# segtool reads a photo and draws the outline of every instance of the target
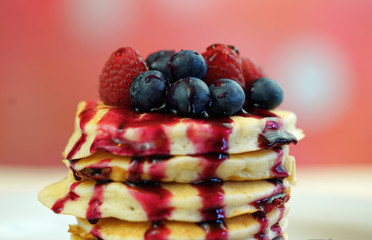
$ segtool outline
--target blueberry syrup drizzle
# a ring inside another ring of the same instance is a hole
[[[94,225],[91,230],[90,233],[91,234],[95,237],[98,239],[96,240],[103,240],[102,233],[101,235],[101,230],[99,225]]]
[[[275,233],[277,235],[275,236],[280,236],[282,234],[282,230],[280,225],[278,221],[277,223],[276,223],[270,227],[271,231]]]
[[[201,173],[199,181],[218,178],[217,174],[217,170],[220,165],[221,165],[223,161],[227,160],[230,156],[227,154],[221,153],[217,153],[215,154],[209,154],[201,155],[200,158],[201,160],[200,165],[202,170]]]
[[[87,135],[85,132],[85,127],[88,122],[94,117],[96,113],[97,103],[93,101],[87,101],[84,110],[79,114],[80,122],[80,128],[82,133],[81,136],[67,155],[66,159],[72,159],[76,153],[80,150],[81,146],[86,142]]]
[[[123,108],[109,108],[108,112],[101,118],[98,124],[99,127],[97,135],[91,146],[91,153],[102,150],[118,155],[145,156],[159,154],[169,155],[170,149],[170,142],[163,128],[163,123],[172,124],[176,124],[180,121],[179,117],[169,114],[156,113],[146,114],[138,113],[132,110],[128,110]],[[134,131],[138,140],[130,140],[125,137],[125,134],[130,127]]]
[[[219,153],[228,153],[229,143],[228,145],[229,136],[232,131],[233,125],[233,120],[228,117],[223,118],[213,119],[204,120],[198,119],[199,123],[205,123],[205,127],[201,127],[200,125],[192,124],[189,125],[186,131],[186,136],[193,144],[195,152],[202,153],[218,152]],[[197,120],[193,119],[191,120],[194,122]]]
[[[228,238],[228,229],[226,223],[225,223],[222,218],[221,220],[212,221],[208,221],[199,223],[198,224],[206,233],[206,235],[205,239],[208,240],[227,240]]]
[[[254,219],[259,222],[260,226],[259,232],[253,236],[258,240],[270,240],[265,232],[268,226],[268,220],[265,215],[270,212],[274,209],[280,209],[280,215],[276,223],[271,226],[271,230],[276,233],[276,236],[279,237],[283,233],[279,224],[280,220],[283,218],[284,212],[284,205],[289,199],[289,195],[283,191],[285,190],[283,185],[280,181],[268,180],[273,183],[277,188],[271,195],[256,201],[251,204],[260,211],[253,213]]]
[[[160,181],[165,178],[166,178],[166,172],[167,160],[168,160],[173,156],[150,156],[149,161],[148,175],[149,175],[151,179],[149,180],[154,181]]]
[[[171,232],[161,221],[153,221],[151,227],[147,229],[145,233],[144,240],[167,240]]]
[[[267,213],[271,211],[276,208],[283,206],[289,199],[289,194],[286,193],[284,185],[279,181],[267,180],[272,183],[276,186],[276,188],[271,195],[262,198],[251,203],[250,204],[260,211]]]
[[[142,176],[144,172],[144,166],[145,160],[144,162],[144,157],[132,157],[129,165],[128,172],[128,180],[131,182],[139,182],[143,181]]]
[[[260,211],[253,213],[253,217],[260,225],[259,232],[254,235],[254,238],[258,240],[270,240],[265,232],[268,226],[269,222],[269,221],[266,216],[266,213],[263,211]]]
[[[207,180],[193,183],[192,185],[198,190],[199,194],[198,194],[201,200],[203,207],[199,210],[202,217],[202,221],[213,221],[225,218],[224,201],[224,191],[222,188],[223,182],[217,179],[212,179],[208,181]]]
[[[104,159],[98,162],[99,163],[92,164],[86,167],[79,171],[75,170],[76,166],[76,164],[79,160],[80,159],[74,160],[69,160],[70,162],[70,170],[71,170],[76,181],[80,181],[83,179],[90,179],[99,182],[104,182],[110,180],[110,175],[112,171],[112,167],[110,165],[112,159],[108,158],[110,159]]]
[[[92,196],[88,204],[88,208],[86,212],[86,219],[92,224],[96,224],[101,217],[100,205],[101,206],[102,204],[104,199],[103,196],[105,183],[96,183],[96,185],[94,187]]]
[[[164,188],[157,182],[146,182],[142,183],[124,182],[124,183],[128,188],[130,193],[141,205],[143,209],[147,214],[147,218],[151,221],[158,221],[166,219],[170,217],[174,208],[170,206],[170,200],[172,196],[171,192]]]
[[[201,154],[213,152],[228,153],[228,139],[233,127],[233,120],[229,117],[202,119],[198,118],[188,119],[172,114],[161,112],[142,114],[129,109],[122,108],[102,107],[98,107],[107,111],[97,124],[97,134],[90,148],[91,153],[102,150],[118,155],[133,156],[170,155],[170,140],[165,131],[165,126],[169,127],[182,121],[188,123],[186,134],[188,138],[193,144],[196,153]],[[266,125],[261,134],[259,134],[258,140],[260,148],[269,148],[283,146],[281,145],[297,142],[296,138],[284,130],[282,126],[282,122],[277,115],[267,110],[259,109],[245,109],[249,112],[242,111],[235,115],[243,117],[251,117],[260,119],[265,118],[276,118],[266,120]],[[97,112],[97,103],[88,101],[85,108],[79,115],[80,120],[81,136],[67,155],[67,159],[72,159],[86,141],[87,135],[85,131],[85,125],[94,117]],[[136,140],[129,139],[125,136],[130,128],[130,135],[136,134]],[[199,129],[195,129],[197,124]],[[272,126],[276,124],[276,128]]]
[[[70,170],[72,171],[74,179],[77,181],[81,181],[83,178],[83,177],[80,171],[76,171],[73,166],[70,166]]]
[[[80,196],[79,195],[75,193],[75,189],[79,184],[80,186],[80,182],[76,182],[72,184],[71,185],[69,191],[66,196],[60,199],[55,202],[51,209],[52,209],[53,212],[58,214],[62,212],[66,203],[69,201],[74,201],[78,200]]]
[[[272,168],[271,169],[272,175],[273,173],[274,178],[285,178],[289,176],[288,172],[286,168],[283,163],[283,152],[282,148],[273,148],[273,150],[277,153],[277,157],[275,162]]]
[[[145,163],[147,163],[148,167],[147,172],[146,172],[150,179],[146,179],[146,180],[153,181],[160,181],[166,177],[166,173],[165,173],[167,161],[172,156],[148,156],[146,157],[132,157],[129,167],[128,172],[128,180],[131,182],[141,182],[145,180],[143,176],[145,173]]]
[[[291,134],[286,131],[283,127],[283,123],[282,119],[267,119],[265,125],[264,129],[263,129],[261,134],[259,134],[258,139],[258,144],[259,148],[263,149],[278,148],[286,144],[294,143],[295,145],[297,142],[297,138]]]

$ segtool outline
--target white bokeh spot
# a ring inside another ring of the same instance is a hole
[[[273,72],[278,78],[278,80],[283,86],[285,94],[285,106],[297,113],[302,123],[313,128],[320,131],[326,128],[340,117],[348,108],[352,91],[351,67],[348,63],[347,57],[340,47],[334,42],[316,35],[312,36],[307,35],[287,41],[273,57],[271,64]]]
[[[138,7],[137,1],[132,1],[112,0],[108,1],[96,0],[69,0],[64,2],[64,13],[68,29],[76,36],[78,40],[92,46],[101,45],[104,41],[106,45],[108,41],[113,40],[117,35],[121,35],[129,30],[136,18]]]

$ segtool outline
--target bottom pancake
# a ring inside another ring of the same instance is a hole
[[[247,214],[215,222],[192,223],[186,222],[167,221],[147,222],[131,222],[120,220],[113,218],[108,218],[100,219],[98,223],[92,225],[85,219],[77,218],[78,224],[69,227],[72,234],[71,239],[80,240],[95,240],[99,239],[106,240],[146,240],[155,239],[159,240],[163,239],[174,240],[208,240],[217,239],[221,240],[228,239],[234,240],[274,239],[281,240],[281,237],[285,237],[283,232],[286,228],[287,224],[287,220],[283,218],[287,212],[284,207],[279,207],[266,214],[259,212],[252,214]]]

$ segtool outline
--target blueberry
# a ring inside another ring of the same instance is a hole
[[[132,107],[140,111],[153,111],[164,107],[166,102],[166,97],[168,86],[168,82],[165,76],[162,72],[155,70],[149,70],[138,75],[134,78],[132,83],[130,87],[130,99],[132,103]]]
[[[220,79],[209,86],[212,103],[211,107],[213,112],[219,114],[230,116],[241,110],[245,101],[245,95],[244,91],[240,85],[236,81],[229,79]]]
[[[192,77],[183,78],[170,85],[168,96],[168,104],[171,109],[182,115],[187,116],[195,116],[204,112],[210,101],[210,92],[208,86],[200,79]]]
[[[205,60],[202,55],[195,51],[189,50],[182,50],[171,57],[168,63],[168,76],[172,83],[180,79],[188,77],[193,77],[201,79],[205,77],[207,70],[207,65]]]
[[[273,109],[280,105],[283,100],[284,95],[281,86],[274,80],[267,78],[261,78],[254,81],[250,90],[248,90],[247,95],[248,104],[252,107],[266,109]]]
[[[147,57],[146,62],[147,65],[150,70],[156,70],[160,71],[165,74],[167,74],[167,65],[170,58],[174,53],[175,55],[175,51],[169,50],[161,50],[163,51],[158,51],[151,54]]]

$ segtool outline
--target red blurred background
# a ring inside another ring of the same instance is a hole
[[[150,53],[162,49],[191,49],[201,52],[211,43],[225,43],[237,46],[243,56],[249,57],[264,68],[267,75],[279,81],[285,90],[285,100],[281,108],[295,111],[298,116],[298,126],[306,131],[307,137],[291,150],[300,166],[319,164],[372,164],[369,152],[372,145],[369,141],[372,137],[372,93],[372,60],[372,1],[360,0],[297,1],[293,0],[276,1],[244,0],[181,0],[103,1],[99,0],[31,1],[0,1],[0,115],[0,165],[61,165],[61,153],[72,131],[76,106],[79,101],[98,98],[98,76],[110,53],[122,46],[132,46],[141,52],[144,58]]]

